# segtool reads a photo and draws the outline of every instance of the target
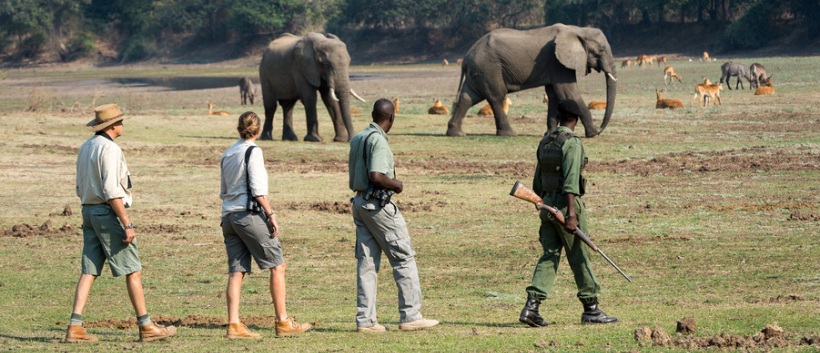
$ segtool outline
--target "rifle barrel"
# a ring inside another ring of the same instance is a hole
[[[617,266],[607,255],[599,249],[598,247],[597,252],[605,258],[622,276],[630,282],[632,282],[632,279]]]

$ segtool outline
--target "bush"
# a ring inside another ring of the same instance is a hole
[[[149,58],[157,54],[157,50],[155,44],[145,39],[146,38],[137,37],[129,40],[125,43],[120,55],[120,62],[124,63],[142,60]]]
[[[95,39],[93,35],[89,33],[83,33],[76,37],[72,42],[69,48],[75,58],[86,57],[91,55],[95,53],[96,47],[94,41]]]
[[[21,43],[19,52],[22,57],[32,59],[39,57],[43,52],[46,46],[48,39],[47,35],[41,31],[36,31],[29,36]]]

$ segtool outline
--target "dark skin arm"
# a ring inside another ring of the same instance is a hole
[[[403,184],[400,180],[396,179],[390,179],[384,174],[377,172],[369,172],[369,178],[371,183],[380,188],[391,190],[398,194],[402,192],[403,188]]]
[[[567,215],[565,216],[564,229],[571,234],[575,232],[575,231],[578,226],[578,222],[576,217],[575,204],[575,195],[571,193],[564,194],[567,205]]]

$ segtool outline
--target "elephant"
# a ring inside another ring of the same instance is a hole
[[[265,114],[265,120],[261,140],[272,140],[273,120],[278,102],[283,108],[283,123],[282,140],[298,141],[293,128],[292,112],[297,101],[301,101],[305,108],[307,127],[307,133],[303,141],[322,142],[318,129],[317,104],[317,90],[334,124],[336,142],[347,142],[354,133],[350,110],[350,94],[365,103],[365,100],[351,90],[349,79],[350,57],[345,43],[333,34],[310,33],[301,37],[286,32],[270,43],[264,53],[259,67],[259,71]]]
[[[768,78],[766,70],[761,64],[757,63],[753,63],[749,69],[750,84],[752,87],[752,89],[756,89],[759,85],[764,85],[768,82]]]
[[[246,105],[248,100],[252,106],[254,104],[254,100],[256,93],[256,88],[252,81],[249,77],[242,77],[239,81],[239,85],[241,100],[241,105]]]
[[[722,74],[719,82],[722,83],[725,81],[729,90],[731,90],[731,86],[729,82],[732,76],[737,76],[736,86],[735,89],[737,89],[738,85],[744,90],[742,79],[746,79],[749,83],[751,90],[752,81],[749,72],[743,64],[731,62],[725,62],[721,67]]]
[[[446,135],[451,136],[464,136],[462,129],[463,118],[470,107],[486,99],[493,110],[497,136],[515,136],[514,132],[503,109],[504,98],[510,93],[541,86],[545,88],[548,99],[547,125],[549,130],[554,130],[557,125],[558,104],[565,100],[565,106],[580,117],[587,137],[595,136],[605,129],[612,115],[615,104],[617,80],[614,61],[609,43],[600,29],[559,24],[528,30],[497,29],[480,38],[469,50],[463,61],[458,91]],[[589,74],[592,69],[606,74],[607,96],[604,118],[599,128],[594,125],[591,113],[582,98],[577,83],[577,76]]]

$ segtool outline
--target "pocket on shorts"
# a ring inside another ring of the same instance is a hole
[[[260,244],[264,252],[267,261],[269,261],[276,265],[281,264],[284,260],[281,245],[278,237],[274,237],[261,243]]]

